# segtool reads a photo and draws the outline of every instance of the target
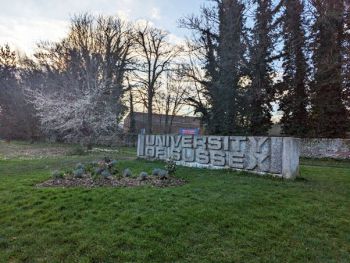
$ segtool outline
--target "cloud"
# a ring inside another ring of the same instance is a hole
[[[117,16],[121,19],[125,21],[130,21],[131,19],[131,9],[127,9],[129,10],[118,10],[117,12]]]
[[[76,14],[87,12],[89,13],[103,15],[117,15],[124,20],[129,21],[138,21],[142,24],[149,20],[150,25],[159,27],[172,32],[174,35],[170,36],[171,41],[177,43],[183,41],[176,36],[183,35],[185,31],[177,28],[176,21],[180,16],[197,8],[203,0],[179,0],[175,1],[153,0],[49,0],[12,0],[10,1],[3,1],[0,11],[0,44],[8,43],[30,54],[33,53],[37,42],[42,40],[55,41],[60,39],[64,36],[68,29],[70,18]]]
[[[176,36],[178,35],[172,34],[170,33],[168,37],[170,43],[172,43],[178,45],[185,45],[186,41],[186,39],[182,37]]]
[[[161,19],[160,10],[159,8],[153,7],[150,12],[150,18],[155,20],[159,20]]]
[[[36,44],[42,41],[57,41],[61,39],[66,35],[68,28],[68,22],[59,20],[49,19],[32,19],[18,18],[16,19],[8,17],[0,17],[0,46],[7,43],[14,48],[24,52],[30,55],[35,51]]]
[[[134,20],[136,27],[142,28],[146,26],[147,25],[151,27],[154,27],[155,26],[154,23],[148,20],[144,19],[139,19],[135,21]]]

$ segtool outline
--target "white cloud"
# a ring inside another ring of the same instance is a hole
[[[131,9],[127,9],[129,10],[118,10],[117,12],[117,16],[121,19],[125,21],[130,21],[131,19]]]
[[[55,41],[59,40],[64,37],[67,32],[68,28],[68,22],[59,20],[47,19],[30,19],[18,18],[16,19],[8,17],[0,17],[0,46],[7,43],[11,46],[20,51],[23,51],[28,54],[32,54],[35,50],[36,44],[42,41]]]
[[[177,45],[185,45],[186,41],[186,39],[182,37],[176,36],[178,35],[172,34],[170,32],[168,39],[169,37],[169,42]]]
[[[154,27],[155,26],[154,23],[148,20],[144,19],[139,19],[135,21],[136,28],[137,27],[138,27],[142,28],[146,26],[147,25],[151,27]]]
[[[160,9],[155,7],[153,7],[150,12],[150,18],[156,20],[160,20],[161,18]]]
[[[94,14],[105,15],[117,15],[124,20],[129,21],[138,21],[139,24],[145,24],[147,20],[150,25],[169,30],[178,35],[182,35],[184,31],[177,28],[176,19],[186,12],[182,9],[184,1],[190,7],[192,3],[195,6],[205,0],[194,0],[187,2],[187,0],[168,1],[160,0],[57,0],[12,0],[10,1],[3,1],[0,11],[0,44],[8,43],[30,54],[33,53],[37,42],[44,40],[52,41],[56,41],[62,38],[67,31],[70,19],[73,15],[86,12]],[[179,43],[184,41],[176,35],[170,35],[171,42]]]

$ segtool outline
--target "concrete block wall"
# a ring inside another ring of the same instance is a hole
[[[138,144],[137,155],[141,158],[166,160],[171,158],[179,165],[202,168],[219,169],[231,169],[248,171],[253,173],[262,174],[269,174],[288,179],[294,179],[299,173],[300,140],[295,138],[281,137],[218,136],[163,135],[139,135],[138,140]]]
[[[310,158],[327,158],[342,159],[346,159],[350,160],[350,139],[311,139],[307,138],[305,139],[301,139],[301,146],[300,150],[301,150],[300,156]]]

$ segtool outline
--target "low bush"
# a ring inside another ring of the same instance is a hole
[[[170,159],[166,161],[165,169],[166,169],[169,175],[174,175],[176,172],[176,162],[172,159]]]
[[[141,172],[139,176],[140,180],[142,181],[147,180],[148,176],[147,172]]]
[[[162,170],[158,168],[154,168],[156,169],[153,169],[152,174],[154,176],[159,176],[159,175],[161,171]]]
[[[159,178],[162,180],[164,180],[168,178],[168,171],[164,170],[160,170],[159,174]]]
[[[75,168],[76,169],[81,169],[85,170],[85,165],[81,164],[83,163],[78,163]]]
[[[123,177],[132,177],[132,173],[130,169],[128,168],[126,168],[123,172]]]
[[[74,177],[79,178],[83,178],[83,177],[85,173],[84,169],[80,168],[75,170],[74,171],[73,173]]]
[[[113,175],[107,170],[103,170],[105,171],[102,171],[101,175],[103,178],[107,178]]]
[[[56,170],[52,172],[52,178],[55,179],[60,179],[64,178],[64,173],[58,170]]]

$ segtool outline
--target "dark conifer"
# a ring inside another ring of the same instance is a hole
[[[222,0],[219,4],[219,35],[218,56],[219,74],[218,91],[219,107],[218,116],[215,116],[216,121],[220,123],[222,134],[230,134],[237,133],[238,128],[237,123],[237,116],[240,98],[238,91],[239,87],[241,58],[243,51],[242,43],[243,23],[243,15],[244,5],[237,0]]]
[[[305,50],[306,44],[303,13],[304,5],[302,0],[284,1],[285,8],[282,16],[284,48],[283,49],[283,69],[284,73],[280,91],[281,100],[280,103],[280,108],[283,112],[283,116],[281,120],[282,128],[284,134],[292,135],[300,137],[305,137],[308,132],[308,113],[307,111],[308,99],[306,87],[307,83],[307,64],[305,54]]]
[[[273,46],[272,24],[273,20],[273,14],[270,0],[256,0],[257,8],[255,18],[255,24],[253,29],[253,33],[250,66],[251,83],[248,95],[249,106],[248,117],[250,124],[249,133],[253,135],[265,135],[271,126],[271,114],[272,108],[271,104],[273,97],[272,69],[271,65]]]
[[[345,136],[348,118],[343,96],[344,86],[342,70],[343,66],[343,61],[342,52],[344,45],[345,38],[344,29],[344,2],[340,0],[314,0],[313,2],[316,13],[316,18],[314,26],[314,61],[315,75],[312,87],[312,107],[313,135],[317,137],[328,137],[332,138]]]

